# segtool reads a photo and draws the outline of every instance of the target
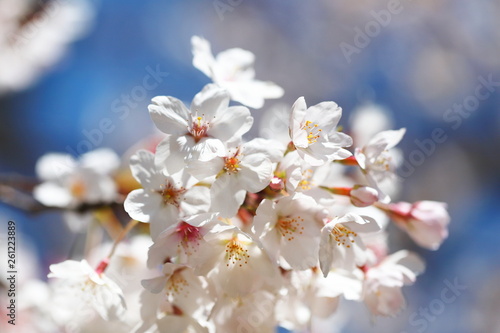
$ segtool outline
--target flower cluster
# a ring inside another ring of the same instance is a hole
[[[288,124],[288,133],[275,132],[275,137],[246,139],[254,121],[249,107],[261,108],[265,99],[282,97],[284,91],[274,83],[255,80],[253,67],[254,55],[244,49],[230,49],[213,57],[208,41],[196,36],[192,38],[193,65],[213,80],[194,96],[190,106],[171,96],[154,97],[148,111],[156,127],[165,135],[155,149],[140,149],[130,157],[130,169],[139,186],[127,194],[122,206],[133,220],[148,225],[152,242],[145,260],[150,271],[142,281],[142,290],[133,289],[140,295],[140,313],[133,330],[139,332],[274,332],[277,326],[298,331],[306,329],[315,319],[334,316],[341,298],[364,303],[372,316],[394,316],[406,305],[401,288],[413,283],[424,268],[424,263],[416,254],[403,250],[391,253],[387,243],[386,229],[390,219],[422,247],[436,251],[447,236],[448,214],[444,203],[430,201],[393,203],[385,185],[399,186],[395,172],[398,165],[396,146],[405,133],[405,129],[382,131],[360,147],[338,126],[343,111],[335,102],[327,101],[308,106],[304,97],[299,97],[292,106],[287,119],[280,119]],[[66,156],[54,155],[43,158],[39,163],[39,174],[45,182],[35,189],[36,198],[47,205],[75,207],[79,203],[116,200],[118,191],[108,183],[117,164],[107,151],[97,151],[76,161]],[[108,256],[93,269],[86,261],[68,261],[52,266],[50,277],[62,279],[80,293],[86,293],[89,304],[104,319],[123,318],[127,312],[125,302],[130,306],[129,295],[108,277],[106,272],[118,243],[134,224],[122,230]],[[51,159],[59,159],[66,168],[55,171],[47,165]]]

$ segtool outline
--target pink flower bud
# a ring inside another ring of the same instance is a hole
[[[100,275],[104,272],[109,264],[109,258],[104,258],[99,264],[95,270],[96,273]]]
[[[390,205],[391,216],[398,226],[408,233],[408,234],[416,243],[425,248],[433,250],[437,250],[448,235],[448,225],[450,221],[450,217],[447,211],[447,207],[445,203],[432,201],[420,201],[412,204],[405,202],[396,203]]]
[[[284,189],[284,183],[282,179],[276,176],[272,178],[269,184],[269,187],[273,190],[278,191],[282,191],[280,190]]]
[[[351,202],[354,206],[361,207],[365,207],[369,206],[378,201],[379,194],[377,190],[373,188],[366,186],[355,185],[350,192]]]

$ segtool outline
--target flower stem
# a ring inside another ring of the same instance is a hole
[[[115,240],[108,256],[106,257],[109,259],[113,256],[118,245],[125,237],[138,223],[138,222],[139,221],[131,219],[126,226]]]
[[[360,166],[359,165],[355,157],[353,156],[351,156],[342,160],[338,160],[334,161],[344,165],[356,166]]]
[[[351,187],[331,187],[321,186],[319,187],[328,191],[333,194],[348,196],[350,196],[350,193],[352,189]]]

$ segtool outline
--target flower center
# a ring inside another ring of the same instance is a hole
[[[247,264],[250,257],[246,248],[238,238],[237,236],[233,236],[231,240],[226,244],[225,253],[226,251],[225,257],[227,261],[227,266],[231,265],[237,265],[241,268],[243,264]]]
[[[313,143],[317,142],[317,139],[320,138],[322,130],[323,129],[319,128],[319,124],[313,124],[311,121],[307,120],[303,126],[302,129],[306,131],[307,131],[307,139],[309,144],[313,144]]]
[[[312,176],[313,171],[311,169],[307,169],[302,173],[302,177],[298,185],[303,191],[310,190],[311,188],[312,183],[310,180]]]
[[[208,137],[207,133],[211,123],[205,120],[203,115],[201,116],[197,116],[197,117],[193,119],[193,121],[190,132],[194,139],[196,143],[200,141],[203,137]]]
[[[224,168],[225,171],[230,174],[233,173],[237,173],[240,169],[240,164],[239,166],[240,161],[236,156],[230,157],[225,157],[224,160],[225,163]]]
[[[388,150],[385,150],[379,154],[375,160],[372,165],[378,170],[383,171],[389,171],[391,170],[392,158]]]
[[[348,228],[342,225],[338,224],[332,229],[331,235],[337,243],[337,246],[344,246],[348,248],[352,247],[351,246],[351,243],[354,243],[355,241],[353,238],[357,237],[357,233],[352,231]]]
[[[71,183],[70,190],[70,194],[71,192],[72,196],[78,199],[83,199],[87,190],[87,186],[85,184],[81,179],[77,179]]]
[[[165,288],[167,297],[168,296],[173,296],[177,294],[179,294],[183,292],[185,288],[189,286],[189,284],[186,280],[181,274],[182,270],[176,270],[171,276],[168,280]]]
[[[181,240],[178,246],[183,248],[186,255],[191,255],[196,251],[202,237],[200,233],[200,228],[191,225],[185,222],[181,222],[177,227],[176,232]]]
[[[292,241],[295,237],[294,236],[295,233],[302,234],[304,229],[301,223],[305,220],[300,216],[295,217],[281,217],[279,218],[276,226],[282,237],[286,238],[288,241]]]
[[[165,205],[169,204],[173,205],[178,208],[183,195],[187,190],[183,187],[179,188],[177,188],[167,180],[165,184],[161,186],[161,188],[158,192],[163,198],[163,202]]]

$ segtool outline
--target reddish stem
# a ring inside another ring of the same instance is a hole
[[[356,166],[360,166],[359,165],[355,157],[356,156],[351,156],[347,158],[342,160],[338,160],[336,161],[344,165]]]

